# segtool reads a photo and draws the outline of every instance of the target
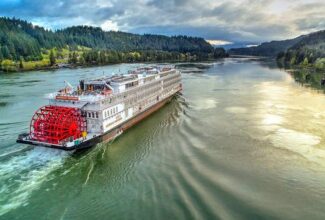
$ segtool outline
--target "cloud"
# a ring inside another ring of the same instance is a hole
[[[226,45],[233,44],[233,42],[231,42],[223,40],[206,40],[212,45],[217,46],[221,46]]]
[[[290,38],[313,31],[325,29],[325,2],[321,0],[298,0],[294,1],[268,0],[199,0],[84,0],[10,0],[0,0],[0,16],[18,17],[54,29],[75,25],[90,25],[99,26],[106,30],[114,30],[129,31],[137,33],[151,33],[173,35],[183,34],[203,37],[210,40],[221,40],[235,42],[260,42],[269,40]]]

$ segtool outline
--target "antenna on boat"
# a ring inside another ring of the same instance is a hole
[[[73,87],[68,81],[64,80],[65,84],[72,89],[73,89]]]

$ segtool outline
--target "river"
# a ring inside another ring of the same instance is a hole
[[[0,219],[153,219],[325,219],[325,96],[323,92],[304,87],[294,81],[291,75],[262,60],[230,58],[214,62],[176,64],[182,72],[183,93],[163,108],[110,143],[99,144],[89,151],[74,155],[59,150],[28,146],[14,143],[17,135],[28,130],[31,117],[36,109],[47,103],[43,96],[62,87],[65,79],[74,85],[80,80],[104,74],[124,72],[141,64],[124,64],[80,69],[0,74]]]

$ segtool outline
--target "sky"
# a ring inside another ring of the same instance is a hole
[[[142,34],[147,33],[169,35],[188,35],[202,37],[216,45],[225,45],[233,43],[241,43],[245,42],[252,45],[267,41],[287,39],[319,30],[325,29],[325,0],[199,0],[0,0],[0,16],[13,17],[24,19],[41,26],[54,30],[74,25],[86,25],[99,26],[106,30],[123,31]]]

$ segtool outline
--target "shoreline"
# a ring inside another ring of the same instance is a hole
[[[0,74],[7,74],[23,72],[42,71],[47,71],[54,70],[52,71],[63,69],[74,69],[81,68],[98,67],[111,65],[124,64],[133,64],[142,63],[146,64],[155,63],[167,63],[165,62],[172,63],[178,63],[182,62],[186,63],[195,62],[201,62],[214,61],[227,58],[231,58],[229,57],[221,57],[219,58],[209,59],[189,60],[172,60],[154,61],[134,62],[121,62],[113,63],[99,64],[95,64],[91,65],[91,64],[84,65],[80,65],[65,63],[60,63],[53,66],[49,66],[41,67],[33,69],[19,69],[16,71],[5,71],[0,69]]]

